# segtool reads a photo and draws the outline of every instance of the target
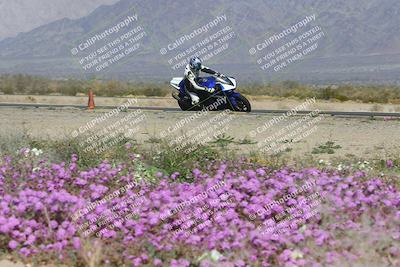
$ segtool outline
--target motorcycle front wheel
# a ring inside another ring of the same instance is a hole
[[[251,112],[251,105],[247,98],[241,95],[239,95],[235,97],[235,98],[237,105],[237,106],[232,109],[233,111],[242,112]]]

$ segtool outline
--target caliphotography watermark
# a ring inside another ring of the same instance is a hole
[[[174,152],[180,152],[191,153],[195,151],[199,147],[208,143],[209,143],[228,132],[230,127],[229,123],[233,120],[233,116],[226,116],[232,111],[226,110],[203,122],[200,122],[198,125],[191,129],[172,139],[169,143]]]
[[[263,234],[278,235],[288,233],[292,230],[303,230],[306,226],[306,222],[314,217],[318,214],[321,207],[322,202],[325,198],[318,191],[306,197],[300,201],[298,205],[284,209],[282,212],[276,214],[273,218],[266,220],[260,225],[256,228]]]
[[[139,51],[143,45],[142,43],[147,34],[142,25],[138,25],[138,14],[129,14],[114,25],[91,36],[86,39],[71,50],[71,54],[77,59],[82,69],[89,72],[99,72],[106,69],[129,56],[130,57]]]
[[[298,230],[305,226],[305,223],[319,213],[321,205],[325,198],[325,196],[319,192],[314,192],[314,189],[317,184],[315,180],[311,180],[293,190],[289,193],[284,195],[278,199],[270,202],[258,209],[257,209],[255,213],[249,215],[249,220],[254,221],[257,219],[263,221],[262,223],[257,226],[257,230],[262,234],[278,235],[287,233],[291,230]]]
[[[286,121],[291,117],[299,114],[299,111],[304,111],[309,109],[316,104],[316,98],[314,97],[312,98],[307,98],[304,102],[299,105],[298,105],[286,112],[279,116],[277,116],[273,118],[258,126],[254,129],[249,132],[250,137],[255,137],[260,134],[262,134],[268,131],[274,126]]]
[[[274,34],[268,38],[257,44],[249,50],[250,56],[257,56],[256,62],[263,71],[267,71],[278,72],[285,69],[290,65],[305,58],[308,55],[315,51],[319,46],[321,39],[325,37],[325,33],[319,25],[311,27],[312,23],[316,21],[316,16],[314,13],[313,15],[307,16],[300,21],[292,25],[281,32]]]
[[[127,101],[116,108],[110,111],[98,116],[84,125],[81,126],[76,130],[71,133],[71,136],[79,140],[79,144],[85,152],[89,152],[93,151],[98,154],[99,154],[119,144],[126,139],[133,138],[138,133],[146,119],[146,114],[139,107],[133,111],[129,111],[129,108],[133,105],[137,105],[138,101],[135,97]]]
[[[258,150],[265,153],[270,152],[274,154],[286,151],[291,148],[292,145],[299,142],[314,133],[318,130],[318,124],[322,119],[324,115],[321,115],[319,110],[314,110],[307,114],[282,127],[279,131],[274,132],[266,138],[257,144]]]
[[[142,177],[144,174],[140,172],[141,168],[137,168],[138,172],[135,175],[135,180],[118,189],[102,198],[90,203],[86,204],[85,207],[81,208],[71,215],[72,220],[76,226],[79,233],[85,237],[95,234],[98,237],[103,236],[107,229],[113,229],[124,221],[134,217],[139,214],[139,206],[145,201],[144,192],[140,189],[144,186],[148,186],[152,185],[152,182]],[[117,199],[119,204],[115,205],[111,205],[112,202]],[[137,193],[132,192],[136,188]]]
[[[232,195],[227,192],[222,194],[216,199],[210,200],[210,203],[207,203],[200,207],[196,209],[182,218],[172,222],[168,225],[168,229],[173,232],[174,237],[181,236],[188,237],[208,227],[211,227],[213,223],[218,223],[219,218],[225,216],[228,209],[228,207],[235,206],[234,199]]]
[[[227,98],[218,98],[215,102],[192,114],[185,116],[178,121],[170,125],[164,130],[160,132],[160,137],[166,139],[168,145],[173,152],[189,154],[192,153],[202,146],[209,144],[229,132],[230,124],[233,119],[231,115],[232,111],[227,109],[217,113],[213,111],[221,106],[227,105]],[[213,116],[209,116],[211,113],[212,110]]]
[[[167,61],[171,68],[174,70],[180,69],[186,65],[191,57],[196,56],[201,57],[205,62],[227,50],[232,40],[237,37],[231,26],[227,25],[228,19],[225,14],[217,15],[217,16],[208,22],[181,36],[160,49],[160,54],[164,56],[168,57]]]
[[[201,193],[193,197],[188,200],[182,202],[172,209],[164,210],[166,211],[161,212],[160,217],[161,220],[164,221],[168,218],[181,212],[185,209],[190,207],[195,204],[200,202],[208,198],[210,193],[216,191],[221,188],[225,185],[225,181],[220,181],[218,182]]]
[[[224,105],[228,102],[226,98],[218,98],[215,102],[209,105],[204,106],[200,111],[197,111],[192,114],[188,115],[185,115],[183,119],[181,119],[177,122],[169,126],[166,130],[162,130],[160,133],[160,138],[165,138],[177,133],[181,130],[186,126],[192,123],[195,123],[198,119],[206,117],[206,116],[211,113],[208,112],[215,110],[219,107]]]

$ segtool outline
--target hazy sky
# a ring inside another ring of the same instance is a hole
[[[46,24],[52,21],[66,17],[69,18],[78,18],[86,15],[99,6],[105,4],[112,4],[118,2],[118,0],[0,0],[0,40],[6,37],[10,37],[14,36],[20,32],[25,32],[31,30],[36,27]]]

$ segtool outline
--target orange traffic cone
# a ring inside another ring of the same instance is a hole
[[[89,95],[88,93],[89,98],[88,103],[88,109],[93,110],[95,107],[94,99],[94,95],[92,90],[89,90]]]

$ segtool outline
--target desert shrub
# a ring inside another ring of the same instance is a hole
[[[114,80],[98,80],[100,79],[86,80],[67,79],[61,80],[52,80],[47,78],[20,74],[14,75],[5,74],[0,76],[0,91],[6,94],[49,94],[54,93],[65,95],[73,96],[79,93],[87,93],[88,89],[92,89],[96,95],[109,97],[133,95],[142,96],[157,96],[161,97],[169,95],[171,89],[168,83],[161,84],[141,83],[136,83]],[[400,87],[394,86],[360,85],[350,85],[328,86],[323,88],[310,85],[301,84],[294,81],[284,81],[277,83],[268,83],[264,84],[250,83],[240,85],[238,89],[242,94],[253,96],[268,96],[284,98],[292,97],[301,99],[315,97],[318,99],[346,101],[350,100],[368,103],[400,103]]]
[[[350,100],[348,96],[347,98],[347,96],[338,94],[338,95],[335,96],[336,99],[343,102],[346,101]]]
[[[334,98],[335,94],[335,91],[330,87],[325,88],[321,89],[320,94],[320,98],[325,100],[329,100],[333,98]]]
[[[153,87],[154,88],[149,88],[145,90],[144,91],[144,95],[147,96],[157,96],[161,97],[166,95],[166,91],[161,88]]]
[[[14,88],[10,85],[4,85],[6,86],[2,86],[0,90],[2,92],[5,94],[10,94],[8,95],[14,94]]]
[[[204,168],[203,164],[206,164],[211,161],[221,157],[221,151],[207,145],[200,145],[193,151],[189,153],[185,153],[185,148],[180,151],[174,151],[168,144],[166,140],[160,140],[155,146],[147,152],[147,157],[145,157],[149,159],[149,164],[150,164],[162,170],[166,173],[171,174],[178,172],[182,174],[181,178],[186,180],[191,172],[190,166],[194,163],[198,163],[200,168]]]

